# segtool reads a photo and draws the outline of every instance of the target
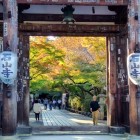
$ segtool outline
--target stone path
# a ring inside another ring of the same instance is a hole
[[[30,114],[30,125],[32,128],[33,134],[55,134],[57,133],[62,134],[63,131],[63,134],[82,134],[84,131],[87,135],[88,132],[94,134],[92,133],[100,134],[98,133],[107,134],[108,132],[108,126],[106,125],[106,121],[99,121],[98,126],[93,126],[92,118],[79,114],[70,112],[66,110],[62,110],[54,109],[50,111],[51,110],[45,110],[43,106],[42,107],[42,112],[40,115],[40,120],[38,121],[35,120],[34,114],[32,111]]]
[[[62,109],[62,111],[58,110],[51,110],[53,111],[47,110],[48,111],[44,110],[42,112],[42,118],[44,126],[75,126],[80,125],[71,120],[71,118],[66,115],[63,111]]]
[[[72,126],[87,125],[91,125],[89,126],[93,125],[92,118],[79,114],[70,112],[66,110],[60,110],[56,109],[50,110],[45,110],[42,106],[42,119],[44,126]],[[106,125],[106,121],[99,121],[98,125]]]

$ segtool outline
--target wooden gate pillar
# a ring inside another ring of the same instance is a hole
[[[20,61],[19,64],[19,68],[21,68],[19,72],[19,87],[18,91],[19,99],[20,99],[18,103],[19,105],[18,114],[20,114],[18,122],[18,126],[17,133],[23,133],[21,134],[25,133],[28,134],[26,133],[31,133],[31,127],[29,125],[29,36],[20,35],[19,40],[20,59],[18,60]],[[22,113],[21,111],[22,109]]]
[[[17,29],[18,24],[17,19],[17,1],[15,0],[3,0],[3,50],[5,51],[10,50],[16,53],[17,51],[17,46],[18,42],[17,35],[18,30]],[[16,86],[17,84],[16,81],[14,85],[11,85],[3,84],[3,105],[2,130],[2,135],[14,135],[16,131],[17,119],[17,91]],[[10,93],[11,95],[11,97],[9,98],[7,97],[7,93]]]
[[[18,127],[22,125],[23,125],[23,93],[24,95],[23,90],[23,70],[24,72],[23,67],[23,36],[19,35],[19,39],[18,52],[18,77],[17,90],[18,94],[17,109],[17,119]]]
[[[24,125],[29,126],[29,36],[23,36],[23,47],[24,45],[23,54],[23,62],[24,68],[23,66],[24,72],[24,76],[23,83],[24,87],[23,102],[23,109],[24,107],[23,116],[24,122],[23,120]]]
[[[140,22],[140,18],[139,16],[137,21],[135,14],[136,15],[137,12],[138,14],[138,5],[137,0],[132,0],[134,1],[130,1],[129,4],[128,11],[129,9],[128,20],[129,18],[128,25],[128,48],[129,54],[133,53],[135,51],[136,47],[138,44],[138,31],[140,27],[139,27],[140,25],[138,23],[138,19]],[[137,88],[136,84],[135,86],[129,79],[129,86],[130,102],[129,106],[130,110],[130,115],[129,113],[130,121],[130,133],[133,134],[138,135],[138,134],[140,135],[138,131],[140,128],[140,124],[138,124],[138,114],[139,116],[137,108],[140,108],[136,105],[138,105],[136,98]]]
[[[129,127],[130,123],[129,122],[129,97],[128,82],[127,65],[127,31],[126,33],[127,29],[125,28],[124,27],[124,31],[118,35],[116,36],[117,54],[117,79],[116,83],[117,89],[117,105],[116,109],[117,113],[117,121],[119,126],[125,126],[126,131],[128,132],[130,128]]]
[[[116,46],[115,37],[112,37],[108,38],[108,49],[107,47],[108,53],[107,52],[108,56],[108,83],[107,81],[108,85],[108,102],[107,100],[108,108],[108,114],[107,112],[108,116],[107,117],[108,121],[107,119],[107,123],[109,126],[113,126],[116,125],[116,111],[115,113],[116,107],[115,103],[116,93]]]

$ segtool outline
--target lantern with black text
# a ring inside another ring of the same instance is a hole
[[[140,85],[140,53],[133,53],[129,55],[127,60],[128,74],[129,77],[132,82],[136,85]]]
[[[16,79],[17,75],[17,56],[14,52],[8,51],[4,51],[0,53],[0,79],[1,79],[3,83],[8,84],[13,84],[15,79]]]

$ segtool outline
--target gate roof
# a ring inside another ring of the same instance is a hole
[[[106,36],[114,34],[121,32],[122,31],[124,26],[127,22],[127,0],[17,0],[18,4],[18,13],[19,31],[23,33],[27,33],[29,35],[51,35],[49,34],[55,35],[59,34],[60,35],[73,35],[82,36],[80,35],[89,36]],[[64,19],[61,9],[63,7],[68,4],[72,4],[75,9],[73,16],[76,21],[74,25],[65,25],[65,23],[62,23],[63,17]],[[2,28],[3,14],[2,5],[0,4],[0,32],[2,35]],[[92,11],[93,7],[95,12]],[[1,0],[0,0],[1,3],[3,1]]]

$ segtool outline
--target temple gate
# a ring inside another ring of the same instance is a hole
[[[1,82],[0,85],[0,102],[3,106],[2,117],[3,121],[0,121],[0,126],[2,126],[2,135],[14,135],[17,127],[29,127],[29,36],[46,36],[50,35],[65,36],[104,36],[107,40],[107,89],[107,95],[108,99],[107,104],[108,108],[107,117],[107,126],[123,126],[132,134],[140,135],[140,96],[136,85],[135,85],[128,79],[127,68],[127,56],[140,48],[140,35],[139,31],[140,17],[140,0],[4,0],[0,0],[0,51],[10,50],[18,54],[19,61],[18,66],[18,74],[14,84],[10,86]],[[62,23],[63,19],[63,14],[61,9],[67,5],[72,5],[75,9],[73,16],[75,20],[75,24],[68,24]],[[3,46],[1,43],[3,37]]]

